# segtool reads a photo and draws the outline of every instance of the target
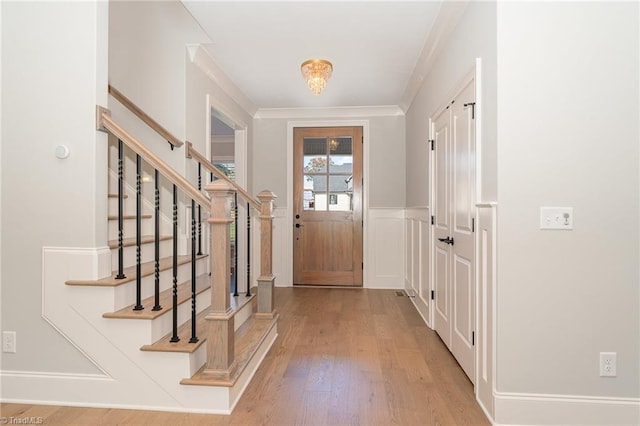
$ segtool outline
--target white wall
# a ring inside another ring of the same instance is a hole
[[[106,103],[107,68],[107,8],[105,3],[36,3],[2,2],[2,156],[2,329],[17,331],[17,354],[3,354],[2,371],[93,373],[96,368],[42,318],[42,246],[101,247],[106,245],[106,136],[95,130],[95,105]],[[60,143],[70,148],[70,157],[62,160],[55,157],[54,150]]]
[[[421,88],[406,114],[407,145],[406,150],[406,207],[425,207],[429,205],[428,191],[429,185],[428,145],[429,133],[428,129],[429,117],[448,101],[463,78],[473,69],[476,57],[482,59],[482,142],[483,146],[481,183],[482,201],[495,201],[497,192],[496,181],[496,61],[496,4],[492,2],[470,2],[459,22],[422,84]]]
[[[639,14],[637,2],[567,3],[502,3],[498,4],[498,161],[498,241],[497,359],[498,421],[514,424],[525,419],[532,424],[544,421],[550,410],[537,410],[536,394],[574,398],[599,409],[589,410],[565,402],[566,411],[557,411],[556,423],[624,423],[639,423],[640,371],[639,210]],[[539,206],[570,206],[575,210],[573,231],[540,231],[539,226]],[[601,351],[618,352],[618,369],[616,378],[599,378],[598,355]]]
[[[206,35],[180,2],[151,1],[147,2],[111,1],[109,5],[109,82],[176,137],[182,140],[186,139],[186,77],[187,45],[211,42]],[[128,131],[143,142],[172,167],[184,173],[185,161],[183,148],[171,151],[169,144],[134,116],[127,111],[111,97],[108,103],[114,118]]]

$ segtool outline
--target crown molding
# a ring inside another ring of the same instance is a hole
[[[400,107],[393,105],[388,106],[345,107],[317,108],[259,108],[254,116],[255,119],[279,119],[283,118],[290,119],[306,119],[331,118],[340,117],[341,119],[348,118],[363,118],[389,116],[405,116],[403,111]]]
[[[440,9],[432,27],[428,34],[425,44],[403,94],[399,105],[405,113],[409,108],[421,87],[424,80],[428,75],[447,41],[460,20],[470,0],[464,0],[462,1],[442,1]]]
[[[256,105],[241,91],[218,65],[205,49],[199,44],[187,45],[189,57],[192,63],[196,65],[236,103],[251,116],[254,116],[257,110]]]

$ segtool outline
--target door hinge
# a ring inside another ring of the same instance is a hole
[[[473,331],[472,334],[472,346],[475,346],[475,331]]]
[[[435,291],[433,290],[431,290],[431,300],[435,300]]]
[[[433,214],[431,217],[431,225],[434,225],[435,223],[435,217]]]
[[[435,140],[431,139],[427,142],[430,143],[430,149],[433,151],[435,148]]]
[[[472,103],[466,103],[462,106],[466,107],[471,106],[472,108],[472,119],[475,119],[475,107],[476,103],[474,102],[470,102]]]
[[[361,266],[363,270],[364,268],[364,264],[362,261]]]
[[[475,232],[475,218],[472,218],[471,225],[471,232]]]

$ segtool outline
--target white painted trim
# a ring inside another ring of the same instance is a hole
[[[287,121],[287,193],[288,205],[286,208],[286,223],[284,227],[285,231],[283,237],[287,239],[284,245],[285,250],[284,256],[290,260],[290,270],[288,274],[291,278],[291,284],[293,279],[293,226],[286,226],[286,224],[293,224],[293,147],[294,143],[293,136],[293,129],[297,127],[329,127],[352,126],[361,126],[363,130],[363,198],[362,202],[363,214],[363,260],[364,264],[363,279],[368,275],[368,269],[370,266],[366,248],[369,242],[367,237],[368,229],[368,218],[369,182],[370,128],[370,121],[366,120],[321,120]],[[364,281],[362,287],[366,287]]]
[[[450,1],[442,2],[440,9],[426,40],[425,44],[407,84],[399,105],[403,111],[407,111],[422,86],[423,82],[430,72],[436,60],[439,56],[450,36],[461,18],[468,3],[468,0]]]
[[[553,425],[557,424],[570,425],[640,424],[640,398],[606,397],[575,395],[570,395],[497,392],[494,395],[496,403],[496,424],[505,425],[533,424],[538,425]]]
[[[55,372],[23,371],[0,370],[0,375],[5,378],[10,377],[19,377],[39,379],[52,379],[75,380],[92,380],[113,381],[113,379],[107,375],[93,374],[69,373]]]
[[[191,62],[195,64],[233,100],[245,111],[251,116],[255,115],[257,108],[253,102],[247,97],[243,93],[224,72],[202,46],[198,44],[187,45],[187,49]],[[227,117],[234,118],[231,114],[225,114]],[[236,124],[240,124],[239,120],[233,120]],[[224,112],[224,111],[216,107],[219,111]]]
[[[403,116],[404,112],[397,106],[392,105],[390,106],[337,107],[325,108],[262,108],[257,111],[254,118],[259,119],[329,119],[337,117],[350,118],[356,118],[392,116]]]

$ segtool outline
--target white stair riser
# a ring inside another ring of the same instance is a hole
[[[123,201],[123,211],[127,214],[135,214],[135,196],[133,199],[129,198],[125,198]],[[110,197],[108,199],[108,211],[110,215],[115,215],[118,211],[118,199]]]
[[[131,238],[136,236],[136,219],[127,219],[123,221],[123,230],[124,238]],[[142,235],[153,235],[155,232],[154,218],[143,218],[141,221]],[[116,240],[118,237],[118,220],[108,220],[108,235],[110,240]],[[162,232],[162,226],[161,228],[161,234]]]
[[[172,332],[173,316],[173,312],[167,312],[167,313],[151,321],[151,325],[150,336],[147,336],[149,340],[144,341],[144,344],[151,344],[160,339],[164,336]],[[178,306],[178,315],[177,322],[179,326],[191,319],[191,299]],[[210,306],[211,302],[211,292],[210,289],[202,292],[196,296],[196,312],[198,313]],[[199,329],[196,330],[198,338],[202,338],[205,334],[206,330]]]
[[[135,303],[136,293],[136,280],[117,286],[114,293],[114,305],[113,312],[130,305]],[[153,295],[155,287],[155,273],[142,278],[141,285],[141,289],[142,299]],[[168,289],[173,286],[173,274],[172,267],[168,269],[160,272],[160,291]],[[191,279],[191,262],[178,266],[177,283],[180,284]],[[209,259],[206,257],[196,261],[196,276],[204,274],[208,267],[207,263]]]
[[[134,266],[136,263],[136,245],[123,248],[123,259],[124,267]],[[141,245],[141,251],[142,263],[153,261],[155,258],[155,247],[153,242]],[[173,244],[173,240],[162,240],[160,243],[160,258],[172,255]],[[118,267],[118,249],[116,248],[111,249],[112,266],[112,270],[116,270]]]

